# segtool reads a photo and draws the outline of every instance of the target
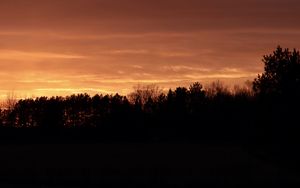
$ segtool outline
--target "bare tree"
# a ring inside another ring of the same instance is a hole
[[[13,91],[7,94],[6,102],[5,100],[4,104],[4,108],[10,111],[11,110],[14,108],[17,102],[17,97],[16,95]]]
[[[242,85],[234,85],[232,93],[233,95],[237,96],[239,95],[252,96],[254,95],[253,91],[252,87],[253,88],[252,82],[249,80],[248,80]]]
[[[148,100],[157,101],[162,92],[162,89],[156,85],[154,84],[150,84],[152,85],[140,85],[134,86],[134,91],[129,94],[128,97],[129,101],[136,104],[137,103],[141,104],[142,106],[145,105]]]
[[[221,81],[218,80],[211,83],[211,84],[206,87],[205,91],[208,97],[214,97],[218,95],[222,95],[226,94],[224,95],[230,94],[230,92],[227,85],[226,87]]]

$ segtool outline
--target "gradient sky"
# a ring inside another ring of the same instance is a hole
[[[24,0],[0,0],[0,97],[4,98],[9,93],[13,92],[19,97],[34,97],[42,95],[66,95],[79,92],[98,93],[112,93],[117,92],[125,94],[131,91],[134,85],[154,83],[165,88],[180,86],[186,86],[193,82],[198,81],[205,83],[219,79],[228,84],[242,83],[246,80],[251,80],[263,71],[262,56],[270,53],[278,46],[300,49],[300,0],[158,0]]]

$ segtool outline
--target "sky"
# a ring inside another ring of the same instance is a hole
[[[253,80],[259,73],[263,72],[262,56],[269,54],[279,45],[285,48],[300,48],[300,2],[296,0],[158,0],[26,0],[0,0],[0,98],[4,98],[13,93],[20,98],[59,95],[67,95],[86,92],[92,95],[98,93],[119,93],[125,95],[133,90],[133,86],[155,84],[163,88],[173,88],[179,86],[187,86],[192,83],[198,81],[204,85],[219,79],[227,85],[242,84],[247,80]]]

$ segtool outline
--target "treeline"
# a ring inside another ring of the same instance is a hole
[[[0,125],[5,128],[11,127],[16,128],[37,128],[51,130],[64,128],[85,129],[92,129],[96,131],[102,131],[112,135],[124,135],[136,137],[175,137],[194,134],[199,137],[199,131],[203,132],[212,131],[221,133],[234,131],[239,135],[237,126],[248,124],[249,115],[254,113],[258,116],[258,111],[257,100],[251,90],[245,88],[236,90],[231,92],[219,82],[214,82],[209,88],[204,89],[200,83],[196,82],[188,88],[183,87],[179,87],[166,93],[162,92],[159,88],[153,85],[149,86],[139,86],[132,93],[127,96],[122,96],[118,94],[112,95],[100,95],[90,96],[87,94],[81,94],[64,97],[41,97],[34,99],[24,99],[17,101],[13,108],[1,110]]]
[[[273,99],[269,100],[271,96],[266,99],[256,94],[250,88],[237,88],[232,92],[219,82],[215,82],[209,87],[204,89],[200,83],[196,82],[188,88],[180,87],[165,93],[155,86],[140,86],[133,92],[127,96],[122,96],[118,94],[112,95],[100,95],[90,96],[87,94],[81,94],[64,97],[41,97],[34,99],[24,99],[17,101],[13,108],[1,110],[1,116],[0,123],[2,128],[33,128],[44,129],[48,131],[65,128],[97,131],[106,136],[108,135],[122,137],[159,138],[165,137],[172,138],[182,137],[197,138],[199,137],[230,138],[238,139],[242,137],[262,134],[265,140],[267,134],[272,134],[276,131],[281,132],[288,126],[293,126],[288,124],[296,119],[298,111],[293,110],[300,102],[289,99]]]
[[[102,136],[141,138],[166,138],[171,139],[181,137],[192,139],[211,138],[248,139],[271,141],[285,141],[293,139],[297,140],[299,116],[300,76],[300,58],[299,51],[291,51],[278,47],[271,55],[264,56],[265,72],[252,82],[252,87],[229,89],[219,82],[215,82],[205,89],[199,81],[187,87],[178,87],[165,93],[155,86],[138,86],[129,96],[113,95],[100,95],[90,96],[86,94],[81,94],[64,97],[39,97],[35,99],[26,99],[20,100],[11,108],[0,110],[0,128],[34,128],[48,130],[55,130],[68,128],[79,129],[83,133],[85,129]]]
[[[131,123],[138,122],[142,124],[153,119],[161,120],[182,119],[191,118],[192,116],[205,118],[209,114],[218,113],[221,109],[231,106],[231,111],[242,107],[243,103],[251,104],[249,103],[254,100],[251,90],[241,89],[231,92],[219,82],[215,82],[208,88],[204,90],[200,83],[196,82],[188,88],[183,87],[179,87],[174,90],[170,90],[166,93],[162,92],[159,88],[153,85],[145,86],[140,86],[127,96],[122,96],[118,94],[112,95],[100,95],[90,96],[87,94],[81,94],[64,97],[39,97],[35,99],[23,99],[18,101],[10,108],[1,110],[1,126],[6,127],[28,128],[33,127],[56,128],[89,127],[100,127],[108,124],[121,123]]]

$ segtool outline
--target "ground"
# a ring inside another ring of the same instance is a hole
[[[169,185],[173,187],[199,187],[199,185],[223,186],[228,185],[242,185],[244,187],[262,184],[268,184],[273,186],[279,186],[287,183],[292,184],[299,183],[298,176],[283,169],[271,162],[252,155],[242,147],[237,145],[224,144],[196,143],[149,143],[145,144],[125,143],[115,143],[57,144],[30,144],[4,144],[0,145],[0,167],[1,187],[97,187],[108,184],[117,187],[157,187]]]

